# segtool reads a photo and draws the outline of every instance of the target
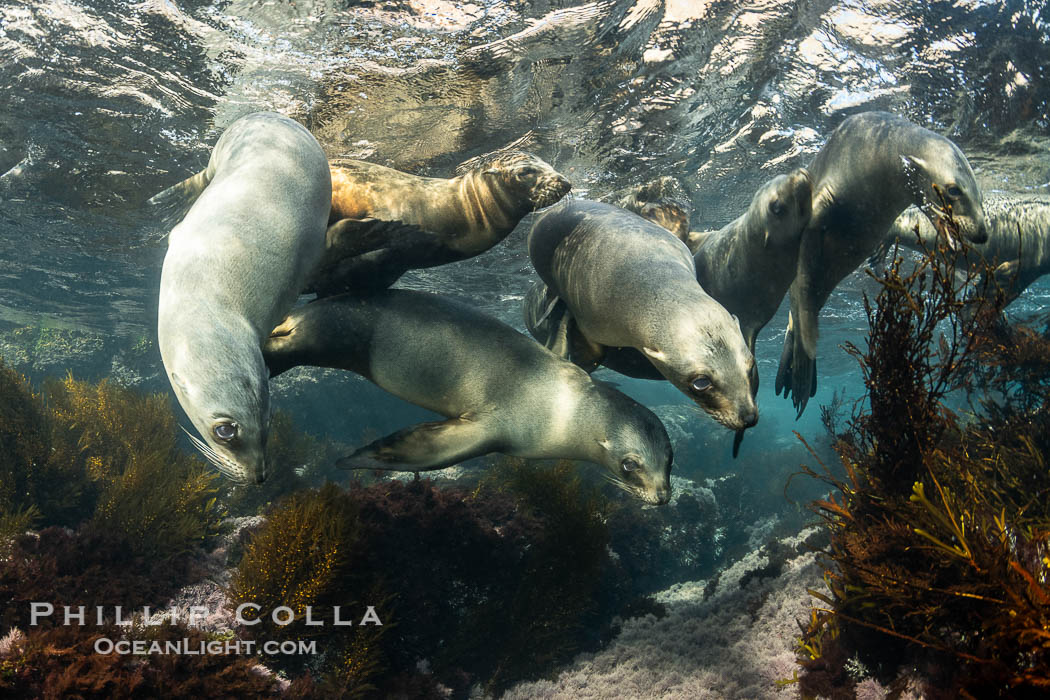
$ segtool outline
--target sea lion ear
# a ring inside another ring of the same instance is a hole
[[[902,166],[905,176],[905,185],[912,197],[914,203],[921,205],[927,202],[930,192],[927,191],[929,186],[927,173],[928,169],[925,161],[915,156],[907,155],[901,155]]]
[[[596,441],[598,445],[602,447],[605,451],[610,451],[611,446],[611,442],[607,439],[603,438]]]
[[[767,228],[764,233],[764,237],[763,248],[768,249],[771,237],[770,232]]]
[[[666,355],[662,352],[658,350],[652,348],[646,347],[642,347],[642,351],[646,356],[652,360],[660,361],[662,362],[666,360]]]
[[[181,379],[177,373],[171,372],[170,377],[171,382],[182,394],[188,394],[188,388],[184,381]]]

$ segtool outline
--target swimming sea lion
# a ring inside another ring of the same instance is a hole
[[[415,471],[439,469],[494,451],[527,458],[561,458],[585,460],[602,465],[610,479],[629,493],[651,504],[666,504],[670,495],[671,445],[664,426],[651,411],[611,387],[590,378],[583,370],[561,359],[508,326],[472,308],[432,294],[402,290],[385,290],[363,298],[348,295],[326,298],[297,308],[276,328],[264,347],[266,360],[275,375],[300,364],[351,369],[396,396],[447,417],[446,421],[420,424],[375,441],[341,460],[341,467]]]
[[[776,176],[761,186],[753,197],[747,212],[717,231],[697,235],[697,248],[694,257],[698,281],[705,290],[739,320],[741,331],[750,351],[754,353],[757,334],[775,314],[794,278],[801,236],[811,217],[812,191],[809,173],[800,167],[786,175]],[[754,378],[753,393],[757,390],[757,373]]]
[[[537,217],[528,238],[529,255],[538,274],[549,289],[548,312],[558,313],[558,302],[564,302],[564,311],[552,344],[580,348],[573,359],[589,369],[597,366],[609,348],[632,348],[642,352],[661,374],[719,422],[733,430],[749,427],[758,421],[748,378],[755,360],[744,342],[737,321],[697,284],[694,262],[685,245],[666,229],[623,209],[597,202],[574,200],[557,204]],[[568,344],[558,340],[573,332],[576,340]]]
[[[193,201],[184,219],[172,229],[161,275],[158,321],[158,340],[164,367],[180,404],[204,441],[190,437],[212,463],[230,479],[260,483],[265,479],[264,450],[270,417],[268,375],[260,344],[292,306],[307,275],[322,253],[332,187],[327,161],[321,147],[305,128],[283,115],[258,112],[236,120],[218,140],[205,171],[158,195],[157,202]]]
[[[814,189],[811,219],[802,236],[795,279],[790,288],[791,312],[776,382],[777,394],[790,395],[799,416],[816,389],[815,357],[818,332],[817,315],[838,282],[847,276],[877,248],[893,220],[910,204],[915,204],[929,215],[936,215],[942,205],[934,186],[942,191],[964,236],[977,243],[987,238],[981,193],[965,156],[952,141],[898,116],[883,112],[866,112],[845,118],[808,167]]]
[[[985,243],[971,245],[962,262],[979,268],[986,264],[992,265],[997,286],[1006,294],[1007,303],[1014,301],[1028,287],[1040,277],[1050,273],[1050,197],[1035,194],[1009,195],[987,195],[984,202],[988,238]],[[894,221],[887,235],[884,247],[872,257],[881,261],[890,246],[898,242],[902,245],[917,250],[931,250],[937,246],[937,230],[925,215],[915,207],[910,207]]]
[[[540,158],[516,150],[486,159],[467,172],[450,179],[420,177],[375,164],[352,160],[333,161],[331,172],[333,195],[325,253],[307,288],[323,296],[348,291],[366,291],[390,287],[406,270],[432,267],[476,256],[503,240],[526,214],[556,202],[570,190],[571,183]]]
[[[661,176],[645,184],[631,188],[616,202],[619,207],[635,213],[667,229],[688,244],[689,229],[692,210],[692,204],[680,181],[670,176]]]

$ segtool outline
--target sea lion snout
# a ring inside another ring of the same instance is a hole
[[[752,410],[751,412],[745,415],[743,419],[744,427],[748,428],[752,427],[757,424],[758,420],[758,414],[757,410]]]

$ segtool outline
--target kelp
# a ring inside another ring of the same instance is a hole
[[[845,476],[806,470],[834,487],[831,495],[812,504],[831,536],[824,558],[827,593],[811,591],[821,603],[802,627],[799,651],[802,696],[852,697],[857,677],[847,669],[854,660],[899,692],[906,680],[899,669],[914,668],[926,697],[1044,697],[1050,689],[1050,481],[1045,459],[1050,431],[1050,336],[1027,328],[1010,328],[1000,314],[1003,300],[989,271],[960,270],[955,263],[966,259],[966,243],[948,244],[959,233],[949,215],[939,226],[940,240],[909,273],[904,272],[899,258],[885,271],[875,303],[864,300],[870,328],[865,348],[846,346],[863,369],[867,401],[858,403],[834,445]],[[970,412],[954,411],[949,405],[963,392],[971,397]],[[828,410],[825,420],[831,429],[836,420]]]

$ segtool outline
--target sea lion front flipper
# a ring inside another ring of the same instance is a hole
[[[209,169],[206,169],[152,196],[147,202],[152,214],[153,218],[171,225],[183,219],[214,176],[214,172],[209,174]]]
[[[322,258],[302,292],[315,292],[321,297],[347,292],[370,292],[388,288],[410,268],[429,266],[442,255],[447,255],[435,234],[417,226],[394,220],[345,218],[334,223],[326,230],[326,247]]]
[[[486,427],[475,420],[461,417],[444,421],[424,423],[398,431],[361,448],[337,461],[337,466],[344,469],[374,469],[386,471],[427,471],[445,468],[471,458],[483,455],[491,451],[492,437]]]
[[[567,310],[566,315],[568,319],[566,326],[567,332],[566,339],[568,346],[568,357],[575,364],[583,369],[589,374],[596,370],[600,365],[606,354],[606,346],[595,343],[589,339],[580,331],[571,314]]]
[[[781,395],[782,391],[785,398],[788,398],[789,394],[788,387],[791,386],[791,375],[792,357],[794,349],[794,338],[793,319],[789,310],[787,326],[781,356],[775,381],[775,395]]]
[[[746,431],[742,429],[736,431],[734,437],[732,452],[732,456],[734,459],[738,457],[740,446],[742,442],[744,435]]]

